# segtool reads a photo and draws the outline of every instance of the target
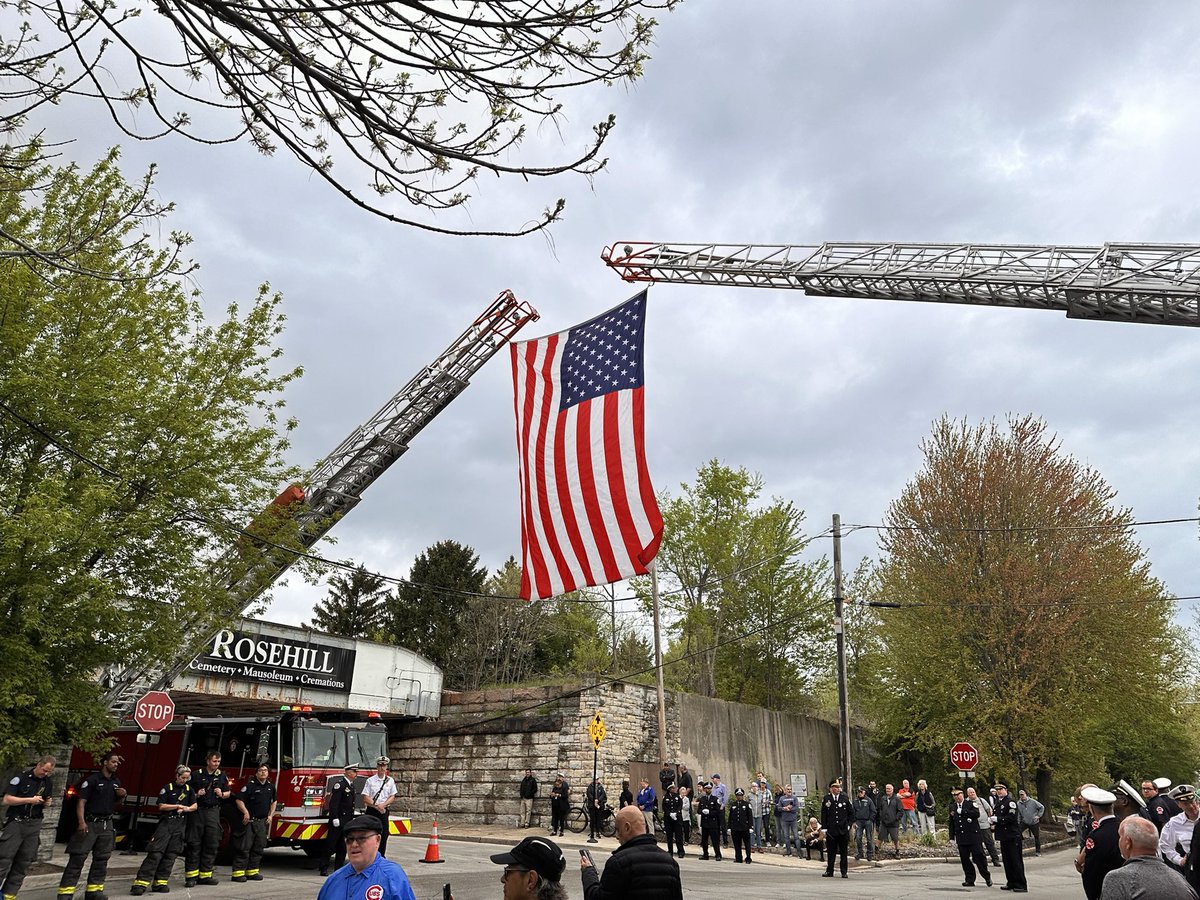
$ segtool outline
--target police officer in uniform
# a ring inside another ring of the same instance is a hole
[[[723,811],[717,798],[712,795],[712,783],[702,782],[701,787],[704,794],[698,800],[697,804],[701,833],[701,846],[702,852],[700,859],[705,860],[709,859],[709,843],[712,842],[715,857],[716,861],[721,861],[721,835],[723,828]]]
[[[198,810],[189,820],[185,869],[185,887],[199,885],[215,885],[219,883],[214,876],[213,869],[222,833],[220,821],[221,803],[232,795],[227,775],[220,770],[221,756],[220,751],[210,751],[206,758],[206,768],[192,779],[191,784],[198,798]]]
[[[842,878],[848,878],[848,854],[849,836],[851,825],[854,820],[853,803],[841,792],[842,784],[840,779],[834,779],[829,786],[829,791],[822,802],[820,822],[826,838],[827,868],[822,877],[833,877],[835,856],[841,854],[840,873]]]
[[[672,854],[674,846],[679,858],[684,858],[683,840],[684,836],[683,823],[683,799],[680,795],[678,790],[672,783],[662,801],[663,824],[666,837],[666,849],[668,854]]]
[[[255,777],[246,783],[238,794],[235,801],[242,818],[233,835],[236,845],[233,863],[232,881],[239,882],[264,880],[259,867],[269,838],[276,805],[276,791],[274,783],[269,780],[270,770],[264,762],[258,766]]]
[[[1000,844],[1000,850],[1006,882],[1000,889],[1016,892],[1027,892],[1028,888],[1024,868],[1022,850],[1022,830],[1019,811],[1016,801],[1008,792],[1007,786],[1001,782],[994,786],[996,793],[996,799],[993,805],[993,823],[996,837]]]
[[[744,862],[748,864],[752,862],[750,837],[753,824],[753,818],[749,804],[745,799],[745,790],[739,787],[735,792],[735,801],[728,806],[728,825],[732,838],[735,854],[735,863],[743,863],[743,847],[745,852]]]
[[[1077,867],[1081,873],[1083,886],[1087,900],[1099,900],[1105,875],[1111,871],[1122,866],[1124,862],[1119,846],[1118,822],[1112,811],[1116,798],[1113,793],[1090,785],[1081,791],[1082,798],[1090,806],[1094,824],[1086,839],[1083,850],[1077,862]]]
[[[176,858],[185,849],[186,817],[197,810],[197,798],[190,784],[191,770],[186,764],[176,767],[175,779],[163,787],[158,796],[158,824],[148,846],[148,852],[135,877],[129,893],[138,897],[151,887],[153,892],[168,893],[170,873]]]
[[[8,808],[6,821],[0,833],[0,892],[6,898],[15,898],[24,880],[26,872],[35,859],[40,842],[40,832],[45,808],[52,804],[50,778],[55,766],[54,757],[44,756],[28,771],[13,777],[5,789],[3,802]]]
[[[345,825],[354,817],[355,798],[354,781],[358,774],[358,766],[353,763],[344,767],[343,776],[336,776],[328,782],[326,796],[326,812],[329,818],[327,840],[319,871],[322,876],[327,876],[329,872],[331,853],[335,858],[335,869],[339,869],[345,864],[346,848],[343,838]]]
[[[952,800],[950,808],[950,837],[956,842],[965,879],[962,884],[965,888],[973,886],[976,881],[976,869],[984,879],[986,885],[991,888],[992,882],[987,864],[987,857],[983,849],[983,839],[979,821],[981,810],[977,800],[965,799],[961,789],[955,789],[952,793]]]
[[[115,752],[110,751],[101,756],[99,770],[85,778],[78,786],[76,806],[77,829],[68,841],[66,850],[69,859],[61,877],[57,894],[61,897],[71,897],[74,893],[85,861],[90,853],[92,858],[86,885],[86,900],[108,900],[104,890],[107,868],[115,843],[113,813],[116,802],[127,794],[116,774],[122,758]]]

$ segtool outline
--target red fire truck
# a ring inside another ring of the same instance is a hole
[[[194,718],[172,725],[158,735],[148,735],[135,726],[123,727],[114,732],[114,750],[124,758],[118,774],[128,794],[116,814],[118,845],[143,846],[157,823],[157,792],[173,778],[176,765],[184,762],[197,772],[204,768],[207,754],[215,749],[222,754],[222,767],[236,792],[251,778],[262,761],[270,766],[280,807],[271,835],[271,845],[288,845],[317,856],[327,835],[327,821],[322,810],[328,779],[342,775],[346,764],[357,763],[366,774],[373,771],[376,758],[387,755],[387,728],[376,720],[332,721],[301,710],[287,710],[273,716]],[[67,793],[59,824],[59,840],[65,840],[75,828],[74,785],[96,768],[93,756],[77,749],[72,753]],[[231,799],[224,804],[222,817],[226,846],[236,807]],[[393,817],[390,823],[390,834],[407,834],[412,830],[409,818]],[[360,775],[356,796],[366,778]]]

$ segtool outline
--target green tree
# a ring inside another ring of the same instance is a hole
[[[325,599],[314,607],[311,628],[325,633],[357,638],[371,637],[385,627],[385,603],[388,592],[384,578],[359,566],[347,573],[340,572],[331,576],[329,580],[330,589]]]
[[[918,752],[940,760],[951,742],[968,735],[981,751],[986,768],[1011,778],[1033,773],[1043,799],[1050,796],[1052,774],[1074,782],[1149,771],[1194,771],[1197,756],[1176,704],[1175,660],[1182,646],[1172,623],[1174,605],[1154,578],[1129,526],[1131,513],[1115,506],[1115,492],[1098,473],[1066,454],[1041,421],[1027,417],[976,426],[943,418],[922,445],[924,465],[888,511],[880,575],[883,594],[903,608],[883,611],[889,650],[880,660],[874,713],[882,740],[898,753]]]
[[[71,94],[98,98],[123,132],[142,140],[178,135],[206,144],[245,139],[265,155],[283,148],[355,204],[392,221],[446,233],[522,234],[541,228],[561,215],[562,200],[516,231],[460,231],[431,217],[463,205],[479,171],[527,179],[575,171],[589,176],[605,166],[600,151],[615,122],[612,115],[596,124],[582,146],[558,160],[521,162],[517,155],[528,122],[558,124],[563,109],[560,97],[585,85],[634,81],[642,75],[656,21],[643,14],[672,6],[676,0],[599,0],[583,3],[548,0],[496,0],[467,4],[419,4],[402,0],[298,7],[275,0],[253,5],[196,0],[55,3],[48,0],[0,0],[10,40],[0,46],[0,73],[8,105],[0,126]],[[141,25],[143,11],[168,24],[166,32]],[[406,218],[394,200],[416,207],[417,218]]]
[[[37,164],[39,148],[30,147],[0,165],[0,235],[0,275],[0,607],[6,619],[0,649],[0,762],[10,763],[28,749],[66,742],[93,748],[109,725],[97,670],[175,654],[181,623],[214,625],[235,615],[211,566],[245,523],[297,474],[282,464],[291,422],[282,419],[282,391],[299,373],[279,370],[280,300],[265,287],[243,309],[231,305],[220,323],[207,325],[197,295],[184,290],[169,252],[155,250],[135,217],[101,227],[110,211],[134,208],[141,190],[121,178],[115,152],[89,171]],[[28,253],[28,247],[61,248],[54,260]]]
[[[762,488],[761,477],[742,468],[732,469],[713,459],[699,470],[694,484],[684,484],[679,499],[666,495],[659,501],[664,517],[664,535],[657,561],[662,584],[662,604],[673,640],[664,657],[673,661],[664,676],[676,687],[702,694],[780,707],[799,700],[802,691],[824,664],[830,609],[822,597],[829,595],[826,563],[801,564],[795,558],[806,543],[802,528],[804,514],[791,503],[777,499],[757,507]],[[643,598],[648,594],[647,578],[634,582]],[[749,638],[730,644],[732,638],[753,633]]]
[[[487,572],[473,548],[451,540],[444,540],[430,546],[416,558],[410,571],[409,583],[401,584],[387,602],[389,622],[386,635],[397,644],[423,655],[446,672],[448,683],[455,684],[461,675],[457,656],[477,651],[464,641],[460,629],[463,613],[468,609],[471,595],[483,593]]]

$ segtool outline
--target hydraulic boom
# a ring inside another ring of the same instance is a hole
[[[1193,326],[1200,326],[1200,244],[1105,244],[1101,246],[1045,246],[960,244],[826,243],[818,245],[680,244],[619,242],[603,250],[601,259],[627,281],[799,289],[810,295],[918,301],[1057,310],[1072,318]]]
[[[224,582],[226,603],[201,620],[181,623],[177,655],[169,660],[146,660],[106,674],[111,686],[104,699],[115,716],[127,714],[140,694],[150,688],[166,688],[222,624],[242,615],[259,596],[361,500],[362,493],[406,451],[412,439],[468,386],[470,378],[526,324],[539,318],[537,311],[506,290],[433,362],[420,371],[368,421],[354,430],[314,471],[305,490],[294,485],[287,489],[246,529],[263,541],[243,536],[214,564],[214,576]],[[271,526],[286,523],[287,539],[270,537]]]

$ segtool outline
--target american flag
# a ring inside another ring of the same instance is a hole
[[[547,598],[588,585],[606,584],[645,572],[658,549],[663,525],[646,466],[644,436],[643,351],[646,293],[567,331],[511,345],[519,464],[522,535],[522,598]]]

